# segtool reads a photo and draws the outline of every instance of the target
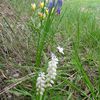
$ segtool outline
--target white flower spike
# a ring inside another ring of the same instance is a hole
[[[37,91],[37,93],[41,95],[43,95],[43,94],[45,90],[45,74],[46,73],[42,72],[39,74],[39,78],[38,76],[36,85]]]
[[[54,83],[54,81],[56,78],[57,73],[56,73],[58,61],[57,57],[52,53],[51,52],[51,57],[52,57],[51,61],[48,62],[47,74],[46,77],[46,85],[47,83],[46,87],[52,87],[52,86]]]
[[[64,49],[62,47],[58,46],[57,48],[60,53],[64,54]]]
[[[56,80],[57,70],[58,58],[54,55],[56,54],[51,53],[51,61],[48,62],[47,74],[45,76],[45,73],[43,72],[40,73],[38,78],[37,79],[36,87],[37,89],[37,94],[43,95],[44,92],[46,88],[51,87],[52,87],[52,86],[54,83],[55,78]]]
[[[56,57],[54,53],[51,52],[51,60],[56,62],[58,65],[58,61],[59,61],[57,57]]]

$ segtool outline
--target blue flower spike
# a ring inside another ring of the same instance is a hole
[[[48,3],[48,8],[50,11],[53,7],[53,0],[50,0],[49,5]]]
[[[59,14],[60,14],[62,5],[63,4],[63,0],[49,0],[48,6],[48,10],[51,11],[52,8],[56,8],[56,13]]]
[[[59,8],[57,8],[57,14],[59,15],[61,11],[61,9]]]
[[[57,2],[57,6],[61,8],[62,6],[63,1],[62,0],[58,0]]]
[[[57,11],[56,11],[58,15],[60,14],[63,1],[62,0],[58,0],[57,3]]]

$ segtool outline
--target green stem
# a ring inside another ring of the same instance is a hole
[[[38,100],[42,100],[42,95],[40,95],[40,99]]]
[[[46,40],[46,38],[49,38],[47,36],[51,25],[52,21],[50,17],[50,15],[49,15],[45,24],[44,29],[40,37],[38,44],[36,58],[36,67],[39,67],[41,62],[41,57],[44,46],[44,44]]]

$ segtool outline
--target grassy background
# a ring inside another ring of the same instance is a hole
[[[62,11],[60,16],[55,18],[54,23],[52,26],[53,27],[50,33],[56,33],[54,39],[49,41],[53,41],[49,43],[48,43],[45,49],[43,57],[43,62],[47,62],[48,60],[48,52],[52,50],[53,51],[59,56],[60,61],[56,83],[55,82],[54,88],[49,89],[47,93],[47,94],[44,98],[47,100],[49,97],[49,100],[88,100],[99,100],[100,98],[100,66],[100,33],[100,24],[99,26],[100,20],[100,13],[99,15],[100,9],[100,0],[64,0]],[[34,70],[34,71],[39,72],[36,70],[46,70],[45,66],[47,65],[42,65],[40,66],[44,66],[43,68],[35,68],[34,63],[35,55],[36,51],[35,47],[36,39],[34,34],[31,34],[35,32],[28,26],[31,26],[30,19],[32,12],[30,4],[34,1],[30,0],[8,0],[9,4],[13,7],[14,13],[16,17],[16,20],[13,25],[13,30],[15,31],[15,35],[14,33],[13,36],[11,32],[7,32],[6,38],[2,38],[3,43],[1,43],[6,49],[8,52],[6,56],[4,52],[3,54],[1,62],[1,64],[6,62],[11,64],[19,69],[21,69],[23,76],[27,74],[31,74],[29,73]],[[36,77],[33,78],[28,80],[17,86],[16,90],[21,94],[25,96],[24,99],[28,96],[32,95],[33,99],[36,98],[36,90],[34,86],[31,90],[30,85],[35,85]],[[58,44],[65,48],[64,49],[65,54],[63,56],[58,54],[56,49],[56,48]],[[20,33],[16,28],[18,25],[18,21],[21,26],[22,29],[22,25],[23,25],[25,29],[20,30]],[[55,27],[57,25],[58,21],[60,21],[59,26]],[[10,38],[10,42],[8,42],[7,37]],[[15,90],[12,92],[16,94]],[[9,22],[11,26],[11,22],[9,21]],[[27,86],[29,84],[30,86]]]

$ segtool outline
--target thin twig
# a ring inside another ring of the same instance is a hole
[[[0,95],[4,93],[9,91],[9,90],[13,88],[24,81],[30,78],[31,76],[32,78],[35,73],[30,73],[32,74],[29,74],[24,77],[17,79],[16,78],[16,82],[11,84],[3,89],[3,90],[0,91]]]

